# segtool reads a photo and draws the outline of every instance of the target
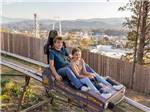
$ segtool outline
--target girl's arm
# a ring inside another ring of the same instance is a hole
[[[87,77],[92,78],[95,76],[93,73],[87,72],[85,65],[85,63],[83,59],[80,61],[82,61],[83,71],[83,75],[84,73]]]
[[[80,75],[76,67],[76,65],[72,63],[71,66],[72,71],[73,71],[78,78],[85,78],[87,76],[81,75]]]

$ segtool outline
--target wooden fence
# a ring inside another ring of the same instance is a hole
[[[86,50],[83,50],[82,53],[84,59],[86,63],[87,63],[98,73],[104,76],[108,75],[130,88],[131,87],[132,77],[132,63],[131,63],[117,59],[112,58],[95,53],[92,53]],[[46,63],[47,60],[46,57],[43,52],[43,48],[45,41],[46,40],[39,39],[18,34],[5,33],[1,33],[1,38],[0,36],[1,42],[1,49],[6,51],[24,56],[30,58]],[[146,93],[150,94],[150,67],[146,67],[137,64],[135,70],[135,77],[134,82],[133,89],[137,91]]]

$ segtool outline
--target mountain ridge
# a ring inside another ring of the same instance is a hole
[[[62,20],[61,22],[62,26],[62,30],[73,30],[75,29],[82,30],[86,29],[84,30],[97,29],[116,29],[118,30],[123,28],[122,25],[122,24],[125,20],[125,18],[93,18],[89,19],[84,19],[68,20]],[[34,28],[34,21],[31,19],[18,18],[14,18],[2,17],[2,27],[12,29],[13,29],[30,30]],[[43,30],[48,30],[52,28],[52,25],[55,21],[55,26],[57,30],[58,28],[58,21],[50,19],[40,19],[39,21],[40,29]]]

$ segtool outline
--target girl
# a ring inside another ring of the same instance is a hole
[[[77,77],[78,78],[79,78],[82,83],[85,84],[93,91],[100,94],[101,96],[107,99],[107,98],[111,97],[111,93],[109,92],[105,92],[101,93],[93,84],[90,79],[95,79],[93,78],[97,76],[93,73],[87,72],[85,67],[85,63],[83,59],[81,59],[81,50],[79,48],[75,48],[72,50],[72,54],[71,67],[72,71],[74,72]]]

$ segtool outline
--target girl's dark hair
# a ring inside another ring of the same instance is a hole
[[[81,49],[79,48],[73,48],[72,51],[72,55],[76,53],[77,52],[81,52]]]

